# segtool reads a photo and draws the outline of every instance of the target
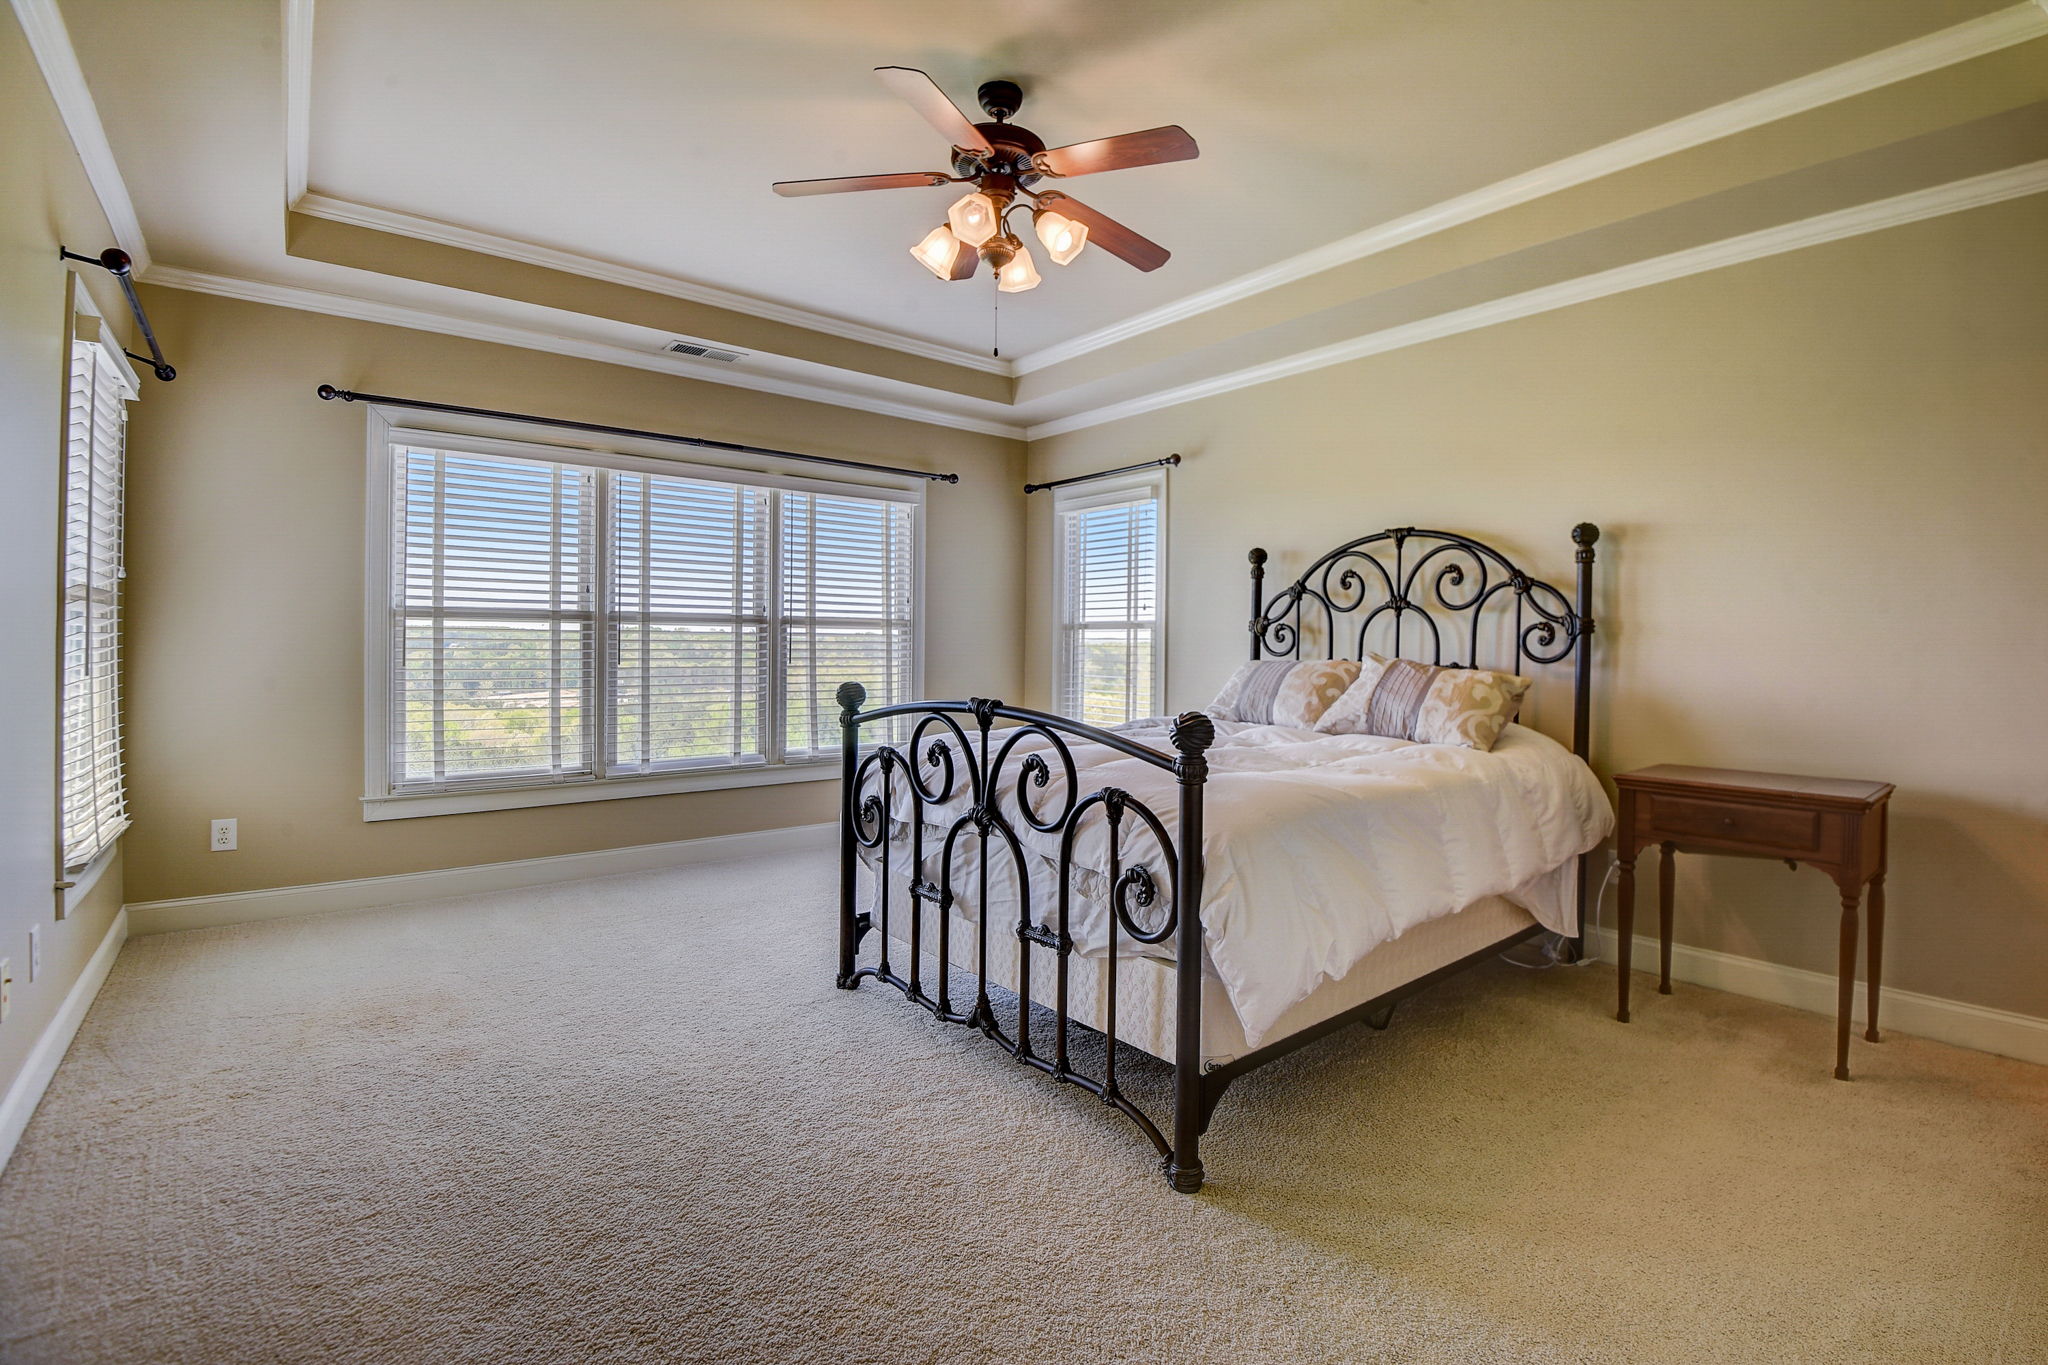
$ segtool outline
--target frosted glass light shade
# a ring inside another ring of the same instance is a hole
[[[996,272],[999,292],[1022,292],[1036,287],[1041,281],[1030,254],[1020,243],[1016,247],[1013,256]]]
[[[1052,210],[1040,210],[1033,216],[1037,234],[1053,262],[1060,265],[1068,264],[1078,256],[1087,242],[1088,229],[1086,225]]]
[[[941,224],[910,250],[910,254],[941,280],[964,279],[972,273],[979,259],[976,253],[959,240],[947,226]]]
[[[948,221],[953,234],[969,247],[980,247],[1000,230],[1001,216],[998,205],[987,195],[978,191],[964,196],[949,209]]]

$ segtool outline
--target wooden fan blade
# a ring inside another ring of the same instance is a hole
[[[784,197],[797,197],[858,191],[918,187],[950,183],[951,176],[936,172],[902,173],[776,182],[772,187],[777,194]]]
[[[876,74],[890,90],[903,99],[952,145],[983,154],[990,154],[993,150],[985,138],[924,71],[913,68],[886,66],[875,68]]]
[[[1087,225],[1088,241],[1142,271],[1149,272],[1169,261],[1171,253],[1167,249],[1135,232],[1116,220],[1062,193],[1048,192],[1036,196],[1040,205]]]
[[[1039,164],[1058,176],[1071,177],[1125,168],[1193,159],[1199,156],[1199,149],[1193,138],[1176,124],[1162,127],[1048,149],[1037,158]]]

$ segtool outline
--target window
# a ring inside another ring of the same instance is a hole
[[[117,353],[101,342],[81,337],[73,342],[69,383],[63,501],[62,670],[59,820],[63,862],[67,873],[83,869],[108,848],[127,826],[122,767],[120,677],[123,484],[127,403],[136,397],[135,377]],[[95,330],[95,319],[80,318],[80,331]]]
[[[387,582],[372,581],[383,614],[382,717],[372,699],[371,819],[835,775],[840,739],[835,689],[846,680],[862,682],[874,706],[911,698],[916,682],[917,491],[836,484],[422,432],[393,432],[381,444],[391,489]]]
[[[1163,706],[1163,482],[1153,477],[1139,482],[1075,490],[1075,495],[1056,500],[1058,591],[1060,618],[1058,708],[1091,725],[1110,725],[1159,712]]]

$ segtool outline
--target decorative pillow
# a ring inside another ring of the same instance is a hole
[[[1517,675],[1474,669],[1441,667],[1368,654],[1350,688],[1323,712],[1313,726],[1319,733],[1362,734],[1490,750],[1516,714],[1532,681]]]
[[[1359,675],[1360,664],[1351,660],[1301,661],[1288,659],[1247,663],[1239,667],[1209,708],[1210,714],[1221,719],[1304,728],[1313,727],[1329,706],[1348,690]]]

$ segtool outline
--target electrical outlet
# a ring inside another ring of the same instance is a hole
[[[29,967],[29,981],[34,982],[41,976],[42,966],[42,955],[39,925],[32,925],[29,930],[30,944]]]
[[[232,818],[213,820],[211,826],[210,849],[214,851],[231,851],[236,849],[238,845],[237,820]]]
[[[7,959],[0,959],[0,1022],[4,1022],[11,1010],[11,994],[12,980],[11,961]]]

